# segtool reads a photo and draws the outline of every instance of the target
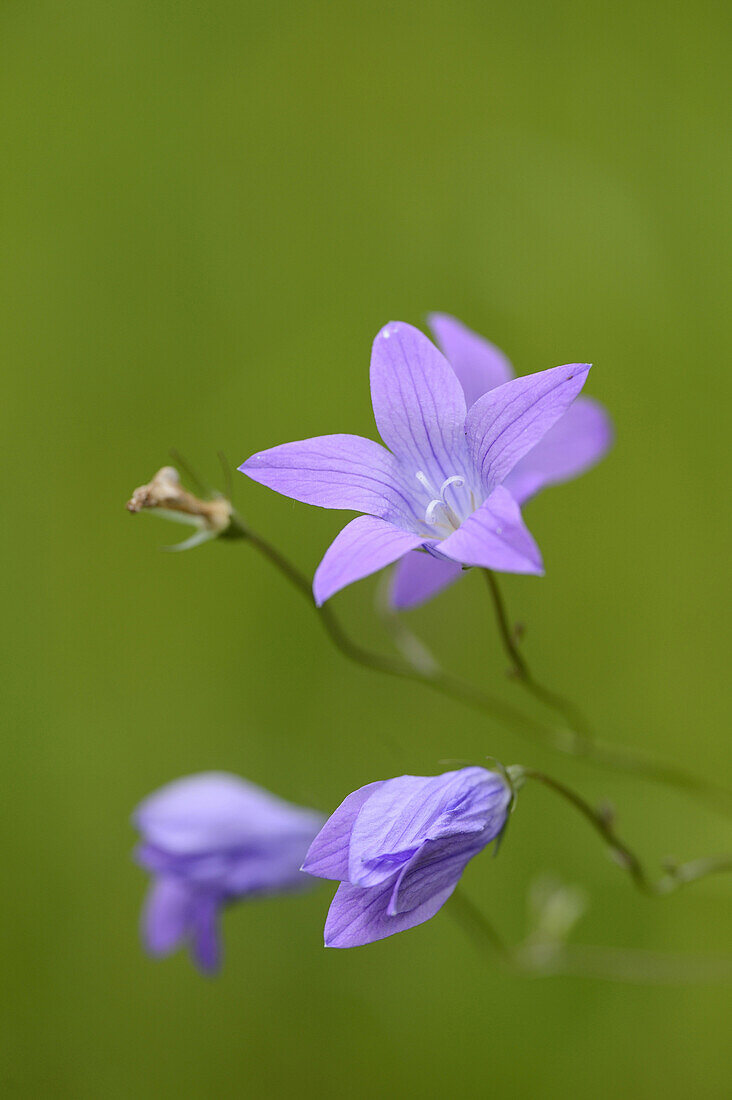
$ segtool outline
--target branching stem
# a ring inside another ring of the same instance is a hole
[[[665,874],[657,880],[652,879],[645,870],[638,856],[619,837],[614,829],[611,815],[594,807],[572,789],[560,781],[532,768],[521,768],[520,773],[521,778],[534,780],[554,792],[575,808],[600,836],[608,847],[616,863],[629,874],[636,887],[645,894],[655,896],[665,896],[681,886],[708,876],[732,871],[732,856],[726,854],[698,859],[677,865],[668,866]]]
[[[511,675],[532,695],[541,702],[561,714],[575,734],[579,746],[586,745],[586,751],[591,751],[594,739],[591,733],[589,723],[581,712],[571,701],[536,681],[517,643],[516,632],[511,627],[505,605],[495,573],[488,569],[483,569],[494,607],[500,637],[505,650],[511,662]]]
[[[732,817],[732,793],[725,788],[699,778],[678,767],[653,760],[641,754],[593,739],[576,726],[583,722],[555,727],[524,713],[509,703],[477,686],[439,668],[418,667],[402,657],[385,655],[365,648],[350,637],[328,604],[318,607],[314,604],[310,580],[272,544],[250,528],[235,514],[226,537],[245,540],[277,569],[306,599],[320,619],[331,641],[344,656],[355,663],[390,676],[423,684],[442,695],[460,702],[560,753],[584,759],[596,765],[637,776],[680,789],[692,796],[714,805],[722,813]],[[503,603],[499,598],[499,629],[516,668],[523,668],[526,676],[526,666],[512,639]],[[552,698],[555,707],[560,698],[540,687],[545,702]],[[531,679],[535,695],[537,686]]]

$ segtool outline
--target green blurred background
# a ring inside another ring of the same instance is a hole
[[[324,3],[5,0],[0,9],[2,287],[0,293],[5,398],[4,795],[5,841],[3,1091],[27,1097],[452,1096],[729,1096],[729,984],[652,986],[567,977],[521,980],[501,975],[446,911],[419,930],[358,951],[323,951],[321,930],[331,890],[325,883],[306,898],[241,905],[225,915],[225,970],[214,982],[200,977],[183,954],[155,964],[142,955],[136,932],[145,876],[131,862],[130,810],[148,792],[175,776],[211,768],[236,771],[295,801],[330,810],[355,786],[400,772],[436,772],[441,760],[485,755],[543,767],[618,807],[620,827],[652,863],[728,848],[729,823],[677,794],[553,756],[459,706],[350,666],[329,647],[310,608],[244,544],[210,545],[177,557],[158,552],[184,530],[124,512],[125,499],[179,447],[210,481],[221,484],[217,449],[235,466],[256,449],[317,433],[373,431],[367,380],[370,340],[389,318],[419,323],[429,309],[451,311],[506,349],[521,373],[581,359],[595,362],[588,390],[612,409],[619,440],[609,460],[582,480],[543,494],[526,512],[546,559],[546,579],[506,579],[512,614],[529,625],[524,648],[542,678],[586,705],[603,734],[732,783],[727,725],[728,522],[730,154],[725,116],[729,46],[724,5],[715,3]],[[729,883],[712,879],[658,903],[636,894],[580,820],[543,790],[526,790],[500,858],[474,861],[464,889],[514,939],[524,934],[528,885],[545,868],[586,887],[592,901],[577,941],[672,952],[729,953]],[[409,619],[447,665],[513,699],[480,578],[474,576]],[[235,504],[310,573],[345,517],[281,499],[235,474]],[[364,637],[385,646],[373,614],[373,580],[338,595],[333,605]]]

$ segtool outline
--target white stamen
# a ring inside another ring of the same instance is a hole
[[[431,483],[425,474],[421,470],[416,472],[416,478],[425,489],[434,496],[435,494],[435,490]]]
[[[448,487],[453,484],[460,486],[464,485],[465,479],[458,475],[453,475],[445,479],[440,489],[440,497],[444,499],[445,492]]]
[[[439,509],[443,509],[449,515],[447,507],[442,499],[433,499],[429,504],[425,512],[425,522],[430,526],[435,525],[434,520],[435,514]]]
[[[416,472],[415,477],[432,498],[427,505],[424,515],[424,521],[427,526],[443,531],[448,535],[459,528],[461,521],[460,516],[445,498],[446,491],[452,486],[458,488],[465,485],[465,478],[460,475],[452,475],[444,479],[438,493],[425,473],[420,470]]]

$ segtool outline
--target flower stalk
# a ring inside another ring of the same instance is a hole
[[[647,872],[640,859],[615,832],[612,816],[605,808],[596,809],[573,789],[556,779],[532,768],[519,767],[508,769],[514,786],[521,786],[525,780],[534,780],[553,792],[571,805],[592,827],[606,844],[615,862],[628,873],[635,886],[643,893],[652,896],[665,896],[684,885],[712,875],[732,871],[732,855],[728,854],[702,858],[679,864],[667,861],[665,874],[655,881]]]
[[[171,549],[186,549],[212,538],[247,542],[298,590],[319,618],[331,642],[347,659],[361,666],[392,677],[422,684],[439,694],[459,702],[561,754],[580,758],[596,765],[673,787],[709,804],[727,816],[732,816],[732,793],[725,788],[695,776],[681,768],[654,760],[628,748],[620,748],[591,737],[584,721],[566,700],[537,684],[517,646],[494,575],[484,569],[494,599],[499,631],[517,677],[535,696],[562,713],[568,723],[560,728],[537,719],[490,692],[443,669],[438,663],[385,654],[367,649],[349,635],[328,603],[314,604],[310,579],[274,545],[250,527],[236,511],[229,500],[217,493],[207,500],[195,496],[183,489],[176,469],[164,466],[148,484],[136,489],[127,505],[129,512],[154,511],[162,517],[192,523],[197,529],[194,535]]]
[[[526,714],[497,696],[436,666],[432,667],[412,663],[403,657],[386,655],[366,649],[350,637],[328,604],[314,605],[310,580],[271,543],[255,532],[234,512],[230,530],[246,540],[303,595],[320,619],[331,641],[341,653],[354,663],[390,676],[423,684],[438,693],[470,707],[559,753],[583,759],[598,766],[633,775],[678,789],[709,804],[727,816],[732,816],[732,792],[675,766],[651,759],[639,753],[588,737],[586,733],[572,726],[557,728]]]
[[[685,771],[597,741],[583,717],[571,702],[537,682],[520,650],[493,570],[483,568],[493,603],[502,644],[510,660],[512,675],[534,698],[563,715],[567,726],[555,727],[526,714],[505,701],[442,669],[415,636],[395,639],[402,652],[396,657],[367,649],[349,635],[328,603],[314,604],[310,580],[279,549],[247,525],[228,499],[218,495],[203,500],[182,488],[176,469],[164,466],[148,484],[136,490],[127,507],[132,512],[154,510],[164,517],[194,524],[197,534],[174,549],[186,548],[211,538],[247,541],[302,594],[319,617],[331,641],[344,656],[363,667],[425,685],[444,696],[459,701],[557,751],[675,787],[714,803],[728,814],[732,811],[731,792],[690,775]],[[669,981],[709,980],[721,976],[718,970],[696,959],[565,944],[566,930],[555,935],[548,924],[516,945],[509,945],[480,910],[457,889],[448,909],[509,971],[521,974],[582,974],[626,981]],[[732,871],[732,856],[726,854],[698,859],[679,864],[667,862],[659,879],[649,874],[638,856],[616,833],[611,813],[595,808],[566,784],[536,769],[516,766],[505,773],[514,791],[533,779],[573,806],[603,840],[616,863],[628,874],[636,888],[648,896],[666,896],[682,886],[714,874]],[[343,935],[336,929],[332,946],[348,946],[398,932],[402,924]],[[207,938],[198,964],[212,970],[216,960],[213,927],[215,905],[207,917]],[[405,916],[395,901],[395,913],[386,914],[410,927],[433,914],[415,909],[418,917]],[[496,838],[486,832],[486,842]],[[475,854],[472,849],[457,856]]]
[[[568,724],[569,732],[574,736],[578,755],[591,750],[593,740],[588,722],[576,706],[564,697],[536,681],[518,645],[517,630],[511,627],[505,604],[495,573],[488,569],[483,569],[493,604],[500,637],[505,650],[511,662],[510,675],[538,700],[563,716]]]

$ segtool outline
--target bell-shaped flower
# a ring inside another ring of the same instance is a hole
[[[481,767],[468,767],[433,777],[403,776],[366,785],[348,796],[322,828],[309,849],[303,868],[311,875],[340,881],[325,924],[325,946],[350,947],[370,943],[421,924],[436,914],[454,890],[469,860],[499,836],[505,825],[512,798],[511,790],[502,776]]]
[[[508,473],[503,484],[520,506],[542,489],[577,477],[598,462],[612,445],[613,433],[610,418],[602,406],[591,398],[580,396],[569,407],[536,445],[531,448]],[[427,320],[440,348],[450,363],[462,386],[468,410],[486,393],[512,380],[514,371],[507,357],[487,340],[472,331],[455,318],[445,314],[432,314]],[[409,552],[396,565],[390,600],[395,608],[404,609],[421,604],[462,575],[459,565],[417,552]]]
[[[371,362],[371,392],[376,424],[386,447],[356,435],[331,435],[285,444],[253,455],[239,468],[251,478],[297,500],[326,508],[351,509],[365,513],[348,523],[328,549],[314,577],[314,596],[319,605],[344,586],[371,574],[419,548],[456,573],[463,566],[481,566],[505,572],[542,574],[541,553],[523,522],[518,505],[503,482],[568,409],[584,384],[589,365],[573,364],[506,381],[467,407],[465,392],[453,367],[423,333],[408,324],[393,322],[381,330],[374,343]]]
[[[143,838],[135,853],[137,861],[154,876],[143,911],[142,934],[147,951],[156,956],[166,955],[185,943],[200,969],[210,972],[217,970],[220,956],[218,923],[221,907],[239,898],[293,891],[308,886],[308,877],[299,870],[306,852],[322,824],[324,815],[286,802],[233,774],[203,773],[176,780],[147,797],[134,813],[133,822]]]

